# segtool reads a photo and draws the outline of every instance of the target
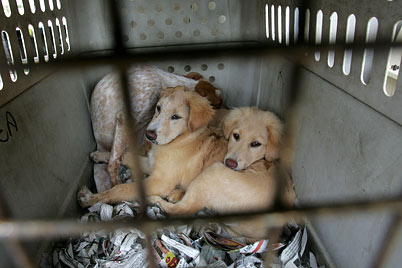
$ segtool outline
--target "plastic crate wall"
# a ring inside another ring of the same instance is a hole
[[[72,55],[69,32],[70,18],[70,2],[58,0],[51,1],[35,0],[18,0],[20,1],[9,0],[0,5],[1,33],[2,46],[0,54],[1,71],[0,72],[0,106],[4,105],[34,84],[42,79],[52,71],[42,65],[39,69],[39,63],[44,63],[68,56]],[[27,66],[28,63],[33,65]]]
[[[393,65],[400,66],[401,56],[397,54],[389,61],[390,48],[383,49],[379,46],[372,49],[353,49],[349,51],[330,51],[311,48],[306,50],[300,58],[305,69],[302,73],[299,104],[296,112],[299,116],[299,130],[296,135],[295,155],[292,173],[298,198],[300,204],[316,204],[376,199],[400,196],[402,187],[402,175],[399,168],[402,163],[402,133],[401,128],[402,118],[401,79],[397,79],[399,71],[391,72]],[[296,4],[292,1],[266,1],[266,39],[285,46],[294,42],[294,32],[299,30],[304,41],[312,45],[321,43],[340,44],[355,42],[368,43],[396,41],[400,31],[401,7],[396,1],[309,1],[308,10],[299,9],[303,1]],[[335,264],[340,267],[370,267],[379,251],[393,215],[385,211],[380,213],[366,212],[353,215],[348,214],[323,217],[311,216],[311,221],[326,249],[332,257]],[[402,236],[400,231],[395,244],[391,246],[391,253],[386,262],[386,267],[396,267],[401,260],[397,252],[402,241]],[[301,29],[297,19],[302,17],[301,12],[305,15],[305,29]],[[394,88],[386,84],[393,78]],[[356,18],[354,26],[351,17]],[[393,49],[394,54],[399,49]]]

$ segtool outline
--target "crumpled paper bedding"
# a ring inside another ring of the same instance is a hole
[[[282,242],[276,243],[272,246],[277,256],[272,264],[263,265],[263,257],[268,248],[269,240],[258,241],[249,245],[244,238],[239,237],[233,238],[229,236],[224,227],[218,224],[211,224],[207,226],[186,225],[175,227],[168,227],[159,229],[150,236],[151,240],[154,258],[159,267],[205,267],[240,268],[253,267],[294,268],[317,268],[314,254],[306,250],[307,236],[306,230],[295,224],[286,225],[284,231],[287,235]],[[54,247],[52,252],[43,255],[41,267],[46,268],[51,267],[62,268],[60,267],[97,268],[149,267],[148,263],[146,246],[145,235],[138,230],[134,228],[129,230],[117,230],[110,233],[103,231],[84,233],[80,238],[58,243]],[[109,221],[134,218],[139,214],[140,208],[139,203],[124,202],[114,206],[102,203],[98,203],[88,209],[88,213],[81,217],[80,222],[90,222]],[[148,206],[147,215],[154,219],[164,219],[167,215],[157,206]],[[206,210],[199,212],[200,215],[210,215],[214,212]]]

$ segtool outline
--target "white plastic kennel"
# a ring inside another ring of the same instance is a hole
[[[89,98],[95,84],[122,57],[111,60],[117,44],[115,37],[121,36],[126,53],[149,53],[140,60],[178,74],[196,71],[223,90],[226,105],[232,107],[253,105],[274,111],[283,118],[290,111],[287,100],[294,87],[298,88],[296,104],[292,109],[297,121],[291,131],[295,139],[292,175],[300,207],[382,200],[379,206],[390,207],[386,201],[395,198],[395,212],[388,210],[360,210],[342,214],[310,215],[311,229],[321,261],[341,267],[371,267],[383,248],[390,242],[383,267],[399,267],[401,262],[402,235],[391,223],[400,223],[400,198],[402,186],[402,100],[401,81],[398,77],[401,59],[401,47],[389,48],[389,43],[401,41],[402,7],[399,0],[319,0],[311,1],[171,0],[126,0],[116,1],[121,32],[117,31],[110,0],[75,1],[57,0],[1,0],[0,23],[2,43],[0,81],[0,184],[2,204],[8,211],[0,222],[2,238],[0,267],[11,267],[18,256],[2,249],[16,243],[7,233],[15,221],[46,220],[64,217],[75,217],[80,213],[75,200],[78,186],[92,183],[92,165],[87,155],[95,149],[89,113]],[[23,243],[35,260],[46,246],[46,241]],[[312,45],[351,44],[347,49]],[[235,49],[245,45],[256,48],[254,52]],[[181,55],[177,50],[197,51]],[[397,240],[382,243],[393,235]],[[277,50],[260,49],[263,45]],[[369,44],[366,48],[352,44]],[[215,49],[211,53],[200,50]],[[88,57],[91,64],[84,65]],[[299,67],[295,73],[295,62]]]

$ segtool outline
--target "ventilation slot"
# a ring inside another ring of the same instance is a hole
[[[0,75],[0,90],[4,89],[3,88],[3,82],[1,74]]]
[[[323,14],[322,10],[320,10],[317,12],[316,19],[316,26],[315,43],[316,45],[320,45],[321,44],[322,36]],[[318,61],[320,60],[320,51],[316,51],[315,54],[315,60]]]
[[[52,52],[53,58],[57,58],[57,52],[55,38],[53,26],[52,22],[49,19],[48,21],[48,28],[49,30],[52,43]]]
[[[278,17],[278,42],[281,43],[282,43],[282,9],[280,5],[279,5],[277,10],[278,14],[277,19]]]
[[[269,13],[268,4],[266,4],[265,7],[265,19],[266,25],[265,23],[266,28],[265,26],[266,30],[266,37],[268,40],[269,36]]]
[[[62,56],[64,53],[64,49],[62,33],[61,28],[60,22],[58,18],[56,18],[56,26],[58,34],[59,47],[61,52],[60,53]]]
[[[337,28],[338,20],[338,16],[336,12],[333,12],[330,17],[330,20],[329,45],[334,45],[336,42]],[[328,65],[331,69],[334,66],[335,52],[334,50],[330,50],[328,53]]]
[[[20,15],[24,15],[24,8],[23,1],[21,0],[16,0],[17,8]]]
[[[364,85],[367,85],[370,79],[371,72],[374,55],[374,49],[372,48],[366,48],[364,51],[362,66],[361,76],[361,80]],[[375,42],[377,34],[378,28],[378,21],[376,17],[372,17],[368,22],[367,26],[366,37],[366,42],[367,44]]]
[[[27,64],[28,62],[27,58],[25,45],[23,36],[22,32],[20,28],[16,28],[16,33],[19,45],[21,60],[23,64]]]
[[[18,78],[16,70],[12,69],[14,70],[11,70],[9,71],[11,80],[12,82],[16,82]]]
[[[299,8],[296,7],[294,13],[294,43],[297,43],[298,42],[299,28]]]
[[[46,39],[45,30],[44,26],[42,22],[40,22],[39,25],[39,29],[42,42],[43,46],[42,47],[44,55],[44,59],[46,63],[47,62],[49,61],[49,56],[47,43]]]
[[[42,12],[45,12],[46,10],[45,4],[45,0],[39,0],[40,8]]]
[[[289,43],[290,27],[290,9],[288,5],[285,10],[285,43],[288,47]]]
[[[9,2],[9,0],[1,0],[3,8],[4,13],[6,17],[10,17],[11,15],[11,8]]]
[[[272,40],[275,41],[275,7],[273,4],[271,7],[271,32]]]
[[[67,51],[70,51],[70,43],[69,34],[68,30],[67,21],[65,17],[62,18],[63,27],[64,25],[65,37],[67,39],[65,39],[67,46]]]
[[[22,64],[27,64],[28,62],[26,50],[25,43],[24,39],[23,34],[20,28],[17,27],[16,29],[16,33],[18,41],[20,53],[21,60]],[[29,74],[29,68],[24,68],[24,74],[27,75]]]
[[[37,11],[36,10],[35,1],[33,0],[29,0],[29,4],[32,15],[33,14]]]
[[[304,35],[304,39],[307,44],[309,42],[310,26],[310,10],[308,9],[306,10],[305,19]]]
[[[61,0],[56,0],[56,5],[58,10],[59,9],[60,11],[61,7]]]
[[[52,12],[54,9],[54,4],[53,0],[49,0],[48,3],[49,1],[49,7]]]
[[[350,44],[354,42],[355,30],[356,22],[356,18],[354,14],[349,15],[349,16],[347,20],[346,35],[345,40],[346,44]],[[346,76],[350,74],[352,58],[352,49],[345,49],[343,63],[343,72]]]
[[[395,47],[390,49],[387,62],[385,75],[383,88],[385,95],[391,97],[394,95],[396,88],[399,74],[400,70],[402,55],[402,48],[398,47]],[[391,42],[395,42],[402,43],[402,31],[401,29],[402,25],[402,21],[398,21],[393,28],[393,33]]]
[[[2,32],[2,42],[4,50],[7,60],[7,64],[12,66],[13,64],[14,66],[14,59],[11,47],[9,36],[7,32],[3,31]],[[10,70],[10,77],[13,82],[16,82],[17,80],[17,74],[15,70]]]
[[[11,48],[11,45],[9,40],[9,36],[7,32],[3,31],[2,32],[2,42],[5,54],[7,59],[7,63],[10,65],[12,65],[14,64],[14,60]]]
[[[34,28],[31,24],[29,25],[28,26],[28,31],[31,42],[33,49],[34,54],[34,58],[33,58],[35,63],[39,63],[39,59],[38,50],[37,42],[35,34]]]

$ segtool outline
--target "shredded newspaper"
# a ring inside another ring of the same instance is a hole
[[[217,224],[211,224],[203,227],[188,225],[158,229],[151,237],[154,258],[159,267],[179,268],[190,267],[246,268],[251,267],[294,268],[318,268],[315,255],[307,250],[307,234],[306,229],[294,224],[289,224],[284,227],[284,232],[288,234],[283,240],[270,246],[277,256],[273,264],[266,265],[262,262],[270,244],[269,240],[261,240],[254,243],[248,244],[244,238],[238,237],[230,237],[223,227]],[[43,255],[41,267],[101,268],[119,268],[128,267],[132,268],[149,267],[148,263],[145,236],[138,229],[124,230],[118,230],[108,233],[103,231],[84,233],[81,238],[71,240],[55,245],[52,253]],[[120,219],[136,217],[140,208],[138,203],[124,202],[114,206],[102,203],[98,203],[88,209],[88,213],[81,217],[81,222],[111,221]],[[152,218],[166,218],[163,212],[159,207],[153,206],[148,208],[147,215]],[[203,215],[213,213],[209,211],[202,211]]]

